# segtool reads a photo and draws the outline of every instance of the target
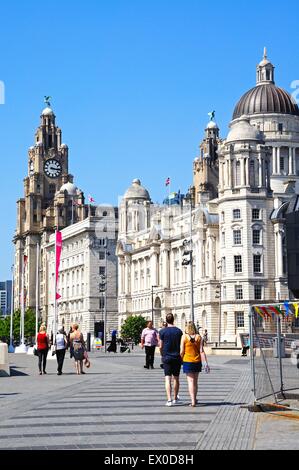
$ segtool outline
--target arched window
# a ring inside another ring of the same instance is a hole
[[[239,161],[237,161],[235,165],[235,171],[234,186],[240,186],[241,184],[241,162]]]

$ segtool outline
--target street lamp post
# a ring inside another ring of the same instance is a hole
[[[108,250],[108,239],[106,239],[105,246],[105,275],[102,275],[101,278],[100,288],[100,292],[104,293],[104,333],[103,331],[104,335],[103,342],[104,340],[105,354],[107,351],[107,300],[107,285],[108,275],[107,277],[108,271],[108,257],[110,256],[110,252]]]
[[[190,265],[190,291],[191,295],[190,302],[190,312],[191,320],[194,324],[195,320],[194,309],[194,290],[193,261],[193,212],[192,196],[189,192],[186,196],[186,201],[190,201],[190,241],[186,240],[184,241],[183,245],[185,249],[184,256],[189,256],[189,259],[184,258],[182,265],[186,266]]]
[[[151,300],[152,310],[151,308],[152,312],[152,322],[154,325],[154,289],[159,287],[157,286],[156,285],[151,287]]]

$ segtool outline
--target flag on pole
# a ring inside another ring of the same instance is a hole
[[[89,203],[95,203],[96,202],[94,198],[90,195],[89,194],[88,199]]]
[[[57,291],[58,282],[59,278],[59,270],[61,257],[62,247],[62,233],[58,231],[56,233],[55,247],[56,255],[56,280],[55,284],[56,290],[56,298],[58,301],[61,297],[59,293]]]
[[[293,305],[295,309],[295,318],[297,319],[299,316],[299,305],[298,303],[294,303]]]
[[[266,319],[269,318],[271,320],[272,320],[272,316],[268,311],[266,307],[261,307],[261,311],[263,312]]]
[[[172,179],[168,178],[167,179],[165,183],[166,187],[170,186],[171,180]]]
[[[257,307],[255,307],[256,312],[260,317],[264,319],[264,313]]]

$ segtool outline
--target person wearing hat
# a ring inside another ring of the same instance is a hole
[[[62,375],[62,372],[65,356],[67,346],[67,342],[65,334],[64,328],[62,328],[57,332],[55,341],[56,355],[58,367],[57,370],[57,375]]]

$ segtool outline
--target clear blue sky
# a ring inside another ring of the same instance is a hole
[[[267,44],[270,58],[276,66],[276,83],[290,91],[290,83],[299,78],[298,33],[297,1],[252,0],[246,8],[243,2],[216,0],[210,2],[197,0],[69,0],[45,2],[39,0],[1,1],[0,58],[0,79],[6,84],[6,104],[0,107],[1,209],[2,222],[0,237],[0,280],[10,277],[10,267],[13,261],[13,248],[11,242],[15,227],[17,199],[23,196],[23,182],[27,169],[27,149],[32,145],[45,94],[51,95],[58,124],[63,129],[63,140],[70,146],[70,170],[80,188],[93,195],[97,202],[110,202],[115,204],[134,178],[139,177],[149,190],[154,201],[162,201],[165,195],[165,178],[172,177],[172,189],[185,191],[192,182],[192,163],[198,152],[198,146],[208,119],[207,113],[215,108],[222,135],[225,137],[234,106],[242,94],[255,84],[255,66],[261,59],[263,48]]]

